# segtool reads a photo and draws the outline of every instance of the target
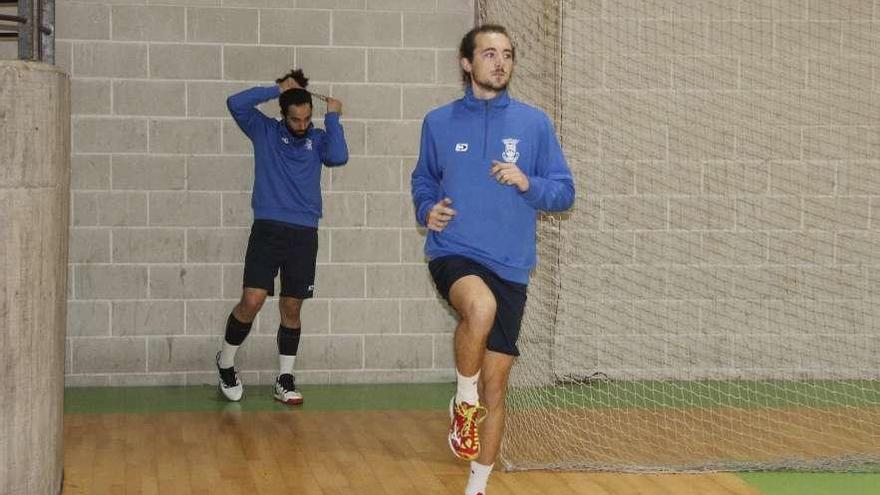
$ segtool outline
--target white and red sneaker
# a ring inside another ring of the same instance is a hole
[[[285,373],[278,376],[275,383],[274,390],[274,398],[283,403],[290,405],[299,405],[303,403],[303,398],[300,392],[296,391],[295,381],[293,375]]]

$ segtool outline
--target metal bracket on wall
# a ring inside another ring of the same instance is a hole
[[[16,39],[18,43],[18,58],[24,60],[33,60],[54,63],[54,0],[0,0],[0,9],[5,5],[17,5],[17,15],[0,14],[0,42],[12,39]]]

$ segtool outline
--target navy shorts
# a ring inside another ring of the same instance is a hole
[[[517,343],[527,296],[527,285],[501,279],[490,269],[468,258],[461,256],[445,256],[429,261],[429,271],[440,294],[449,302],[449,289],[457,280],[465,276],[472,275],[480,277],[491,291],[496,300],[496,313],[495,320],[487,340],[487,349],[512,356],[520,356]]]
[[[317,228],[300,226],[267,220],[255,220],[250,233],[245,261],[243,287],[263,289],[270,295],[274,295],[274,280],[280,269],[281,279],[281,296],[302,299],[312,298],[314,290],[315,269],[318,247]]]

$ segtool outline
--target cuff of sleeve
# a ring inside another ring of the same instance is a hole
[[[419,224],[424,227],[427,226],[426,222],[426,218],[428,213],[433,205],[433,202],[427,201],[420,205],[418,209],[416,214],[417,218],[416,219]]]
[[[328,124],[334,125],[339,123],[340,118],[340,114],[336,112],[330,112],[325,114],[325,125]]]
[[[542,195],[544,187],[544,184],[541,177],[533,177],[529,176],[529,182],[530,186],[528,190],[520,194],[526,201],[530,203],[537,201]]]

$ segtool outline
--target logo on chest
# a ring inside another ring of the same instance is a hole
[[[502,152],[501,157],[505,162],[510,163],[515,163],[518,159],[520,155],[516,147],[520,140],[512,138],[507,138],[505,139],[501,139],[506,149]]]
[[[305,149],[310,151],[313,150],[313,143],[311,139],[310,138],[306,138],[304,142],[303,146]],[[289,145],[290,143],[290,139],[282,135],[281,140],[285,145]]]
[[[457,143],[455,146],[455,151],[458,152],[467,152],[469,146],[468,143]]]

